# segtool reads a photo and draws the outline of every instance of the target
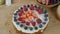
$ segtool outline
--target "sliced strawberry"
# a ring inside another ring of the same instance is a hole
[[[30,10],[34,10],[34,6],[32,4],[30,7]]]
[[[18,21],[22,21],[23,19],[22,18],[18,18]]]
[[[23,12],[23,9],[21,9],[20,12]]]
[[[36,20],[38,24],[42,23],[42,20],[38,18],[37,20]]]
[[[24,20],[22,20],[21,23],[26,23],[26,21]]]
[[[36,11],[39,11],[41,9],[37,8],[36,7]]]
[[[19,14],[17,15],[21,16],[23,12],[23,10],[20,10]]]
[[[40,14],[42,14],[42,11],[40,10],[37,12]]]
[[[42,11],[38,8],[36,8],[36,11],[40,14],[42,14]]]
[[[21,12],[17,15],[21,16],[23,14]]]
[[[26,22],[26,25],[29,26],[30,24],[30,22]]]
[[[24,11],[27,11],[29,9],[26,7],[24,7]]]
[[[31,22],[32,26],[35,26],[37,24],[35,22]]]

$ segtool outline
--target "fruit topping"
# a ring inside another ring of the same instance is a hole
[[[44,26],[41,24],[38,26],[41,28]]]
[[[30,7],[30,5],[27,5],[27,7]]]
[[[36,18],[37,18],[37,15],[36,14],[32,14],[33,17]]]
[[[26,15],[24,15],[22,16],[20,17],[24,19],[26,18]]]
[[[21,22],[16,22],[17,25],[21,24],[19,23]]]
[[[26,23],[26,21],[24,20],[22,20],[21,23]]]
[[[34,6],[32,4],[30,7],[30,10],[34,10]]]
[[[18,21],[22,21],[24,19],[22,18],[18,18]]]
[[[34,25],[35,27],[36,23],[32,21],[31,23],[33,27]]]
[[[32,21],[32,18],[34,17],[30,16],[28,18],[29,21]]]
[[[31,16],[29,15],[31,14],[26,14],[27,17]]]
[[[33,30],[32,26],[31,28],[30,26],[30,30]]]
[[[24,29],[27,30],[29,28],[25,26]]]
[[[27,11],[29,9],[26,7],[24,7],[24,11]]]
[[[22,23],[21,25],[20,23],[20,27],[23,27]]]
[[[42,14],[42,11],[38,8],[36,8],[36,11],[40,14]]]
[[[30,24],[30,22],[26,22],[26,25],[29,26]]]
[[[38,24],[42,23],[42,20],[38,18],[37,20],[36,20]]]
[[[20,16],[23,14],[21,13],[17,14]]]
[[[39,27],[35,27],[35,30],[39,29],[37,28]]]
[[[19,14],[17,15],[21,16],[23,12],[23,10],[20,10]]]

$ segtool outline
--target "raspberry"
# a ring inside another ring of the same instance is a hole
[[[29,26],[30,24],[30,22],[26,22],[26,25]]]
[[[29,9],[26,7],[24,7],[24,11],[27,11]]]
[[[21,16],[23,14],[21,12],[17,15]]]
[[[24,20],[22,20],[21,23],[26,23],[26,21]]]
[[[42,11],[38,8],[36,8],[36,11],[40,14],[42,14]]]
[[[41,9],[37,8],[36,7],[36,11],[39,11]]]
[[[31,4],[30,10],[34,10],[34,6],[32,5]]]
[[[41,19],[38,19],[36,20],[38,24],[42,23]]]
[[[18,18],[19,22],[20,21],[24,20],[22,18]]]
[[[23,9],[21,9],[20,12],[23,12]]]
[[[42,14],[42,11],[40,10],[37,12],[40,14]]]
[[[37,24],[35,22],[31,22],[32,26],[35,26]]]
[[[20,10],[19,14],[17,15],[21,16],[23,12],[23,10]]]

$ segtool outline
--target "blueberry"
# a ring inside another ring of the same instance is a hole
[[[48,14],[45,14],[44,17],[48,17]]]
[[[14,17],[14,21],[17,21],[16,17]]]
[[[44,26],[46,23],[47,22],[43,22]]]
[[[17,15],[17,13],[14,13],[14,15]]]
[[[21,23],[17,22],[15,23],[18,25]]]
[[[37,28],[39,27],[35,27],[35,30],[39,29]]]
[[[21,25],[20,23],[20,27],[23,27],[22,23]]]
[[[39,26],[41,29],[43,27],[41,23]]]
[[[24,29],[27,30],[29,28],[25,26]]]
[[[47,18],[43,19],[46,21],[47,21]]]
[[[27,5],[27,7],[30,7],[30,5]]]
[[[23,7],[20,8],[23,9]]]
[[[32,26],[31,28],[30,26],[30,30],[33,30]]]

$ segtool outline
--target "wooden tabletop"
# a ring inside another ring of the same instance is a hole
[[[13,4],[11,6],[1,5],[0,8],[0,34],[23,34],[21,33],[16,31],[16,30],[13,25],[11,19],[12,21],[12,16],[15,10],[16,10],[21,6],[25,4],[35,4],[37,3],[33,0],[22,0],[19,2],[18,2],[15,0]],[[56,11],[57,7],[53,7],[55,8],[44,8],[47,10],[49,17],[49,21],[48,25],[44,31],[43,34],[60,34],[60,22],[56,17]],[[39,34],[39,33],[38,32],[38,34]]]

